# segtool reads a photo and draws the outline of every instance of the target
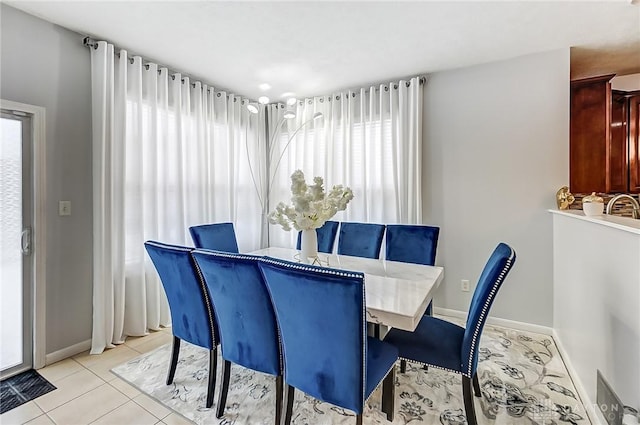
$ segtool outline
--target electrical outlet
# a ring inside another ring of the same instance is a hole
[[[71,202],[69,201],[59,201],[59,216],[70,216],[71,214]]]
[[[464,292],[469,292],[470,290],[469,280],[467,280],[463,279],[462,281],[461,279],[461,290]]]

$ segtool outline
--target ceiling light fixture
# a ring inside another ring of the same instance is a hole
[[[289,106],[294,106],[297,101],[298,100],[294,97],[289,97],[291,98],[287,99],[286,104]]]
[[[266,96],[261,96],[258,98],[258,102],[261,104],[265,105],[269,103],[270,99]]]

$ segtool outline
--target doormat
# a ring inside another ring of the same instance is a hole
[[[0,382],[0,414],[2,414],[51,391],[57,388],[34,370],[31,369]]]

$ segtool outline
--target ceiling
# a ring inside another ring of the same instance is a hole
[[[281,1],[236,2],[206,1],[4,1],[11,6],[96,39],[110,41],[117,46],[222,89],[253,98],[266,94],[273,102],[290,96],[305,97],[411,76],[507,59],[533,53],[572,47],[571,69],[572,78],[610,73],[627,74],[640,72],[640,7],[635,0],[585,1],[506,1],[490,2],[480,1],[344,2],[310,1],[287,2]],[[270,89],[259,88],[268,82]]]

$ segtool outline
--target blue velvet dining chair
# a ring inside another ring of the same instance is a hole
[[[400,359],[442,369],[462,375],[462,386],[465,409],[468,425],[477,425],[473,402],[472,387],[476,396],[481,396],[477,373],[478,351],[481,336],[488,313],[497,293],[516,260],[516,255],[513,249],[504,243],[500,243],[493,252],[483,270],[472,298],[465,328],[438,318],[426,316],[422,318],[414,333],[392,328],[387,334],[384,340],[399,348]]]
[[[440,228],[435,226],[417,225],[395,224],[386,226],[385,260],[434,266],[435,262],[439,232]],[[432,302],[430,302],[426,310],[425,315],[432,316]],[[406,365],[403,360],[401,363],[401,372],[405,371]],[[375,335],[379,337],[379,326],[376,325]]]
[[[276,377],[276,407],[275,424],[280,425],[282,400],[282,368],[276,319],[271,301],[258,264],[258,257],[247,255],[201,250],[195,250],[192,254],[212,297],[216,319],[218,324],[221,354],[223,359],[222,370],[222,383],[219,395],[216,417],[220,418],[224,412],[230,379],[231,363],[237,364],[256,371],[271,375]]]
[[[333,221],[328,221],[321,227],[317,229],[316,228],[317,234],[318,251],[325,253],[332,253],[339,225],[339,222]],[[296,249],[301,250],[301,233],[303,232],[298,232],[297,242]]]
[[[337,254],[341,255],[345,255],[369,258],[379,258],[383,238],[385,230],[385,225],[368,223],[342,222],[340,226]]]
[[[386,254],[385,256],[386,260],[426,265],[435,265],[435,261],[440,228],[435,226],[395,224],[386,226]]]
[[[213,250],[237,253],[239,252],[236,236],[233,224],[229,222],[227,223],[216,223],[189,227],[189,231],[196,248],[208,249]]]
[[[192,248],[170,245],[148,240],[144,245],[156,269],[164,288],[169,304],[172,322],[173,343],[171,360],[166,384],[170,386],[173,382],[179,355],[181,339],[209,350],[208,388],[207,392],[206,407],[212,407],[216,376],[218,335],[216,323],[208,290],[197,272],[195,263],[191,255]]]
[[[318,399],[355,412],[357,424],[362,424],[362,415],[366,401],[378,385],[383,381],[382,409],[389,421],[393,421],[394,407],[394,385],[395,375],[394,364],[398,357],[397,349],[389,344],[366,336],[365,293],[364,277],[362,273],[312,266],[264,257],[259,263],[273,303],[280,335],[284,360],[284,379],[286,386],[284,393],[284,423],[288,425],[291,420],[295,388]]]

